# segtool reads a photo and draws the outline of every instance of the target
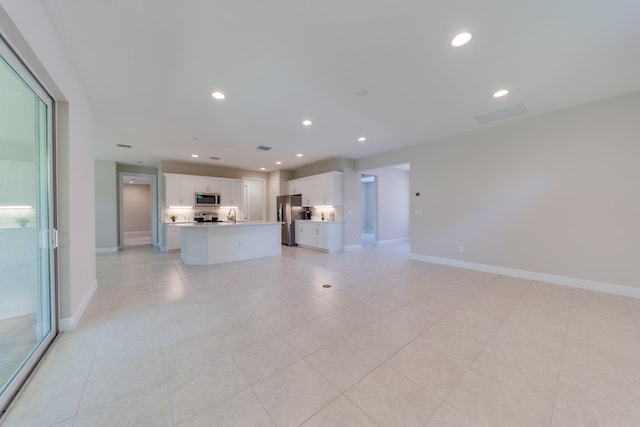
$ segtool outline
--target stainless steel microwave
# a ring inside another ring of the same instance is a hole
[[[195,207],[219,207],[221,203],[221,198],[220,193],[195,193]]]

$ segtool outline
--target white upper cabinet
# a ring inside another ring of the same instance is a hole
[[[343,206],[343,172],[330,172],[288,181],[288,186],[289,194],[301,194],[303,206]]]
[[[242,207],[242,181],[237,179],[219,179],[220,184],[221,204],[222,206],[237,207]]]
[[[309,178],[302,178],[300,179],[290,180],[287,182],[288,194],[292,195],[301,194],[302,196],[302,206],[311,206],[311,188],[312,186]]]
[[[343,206],[343,172],[331,172],[315,176],[313,189],[316,196],[314,206],[322,205]]]
[[[165,174],[165,206],[193,206],[195,201],[195,177],[189,175],[173,174]]]
[[[242,181],[238,179],[233,179],[165,173],[165,206],[195,206],[195,193],[220,193],[221,197],[221,205],[226,206],[242,207]]]
[[[204,193],[220,193],[220,181],[218,178],[203,176],[195,176],[195,192]]]

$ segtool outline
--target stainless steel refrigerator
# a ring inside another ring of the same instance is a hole
[[[277,216],[277,221],[282,222],[282,244],[292,246],[296,245],[295,240],[295,220],[302,219],[303,215],[302,200],[301,195],[288,195],[284,196],[276,196]]]

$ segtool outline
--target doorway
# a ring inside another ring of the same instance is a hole
[[[265,183],[264,179],[253,178],[243,178],[244,198],[244,219],[248,221],[263,221],[265,217],[264,189]]]
[[[150,179],[147,177],[142,177],[124,176],[123,189],[124,247],[145,246],[151,246],[151,198]]]
[[[374,175],[361,174],[361,181],[362,209],[362,219],[361,242],[363,246],[372,246],[376,245],[378,240],[377,233],[377,203],[377,177]]]
[[[119,202],[119,249],[141,246],[158,246],[158,223],[157,204],[156,175],[130,172],[119,172],[120,191]]]
[[[0,38],[0,415],[57,334],[56,284],[57,268],[55,257],[57,234],[55,223],[53,124],[53,100]]]

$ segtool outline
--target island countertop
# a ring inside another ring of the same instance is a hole
[[[186,265],[209,265],[272,256],[281,256],[281,234],[282,222],[254,221],[247,222],[195,223],[184,223],[170,224],[170,226],[179,228],[181,235],[181,260]]]
[[[208,228],[209,227],[233,227],[240,226],[244,227],[249,226],[254,226],[275,225],[282,224],[282,222],[256,221],[240,221],[236,222],[228,221],[223,222],[199,222],[177,223],[168,223],[169,226],[178,227]]]

